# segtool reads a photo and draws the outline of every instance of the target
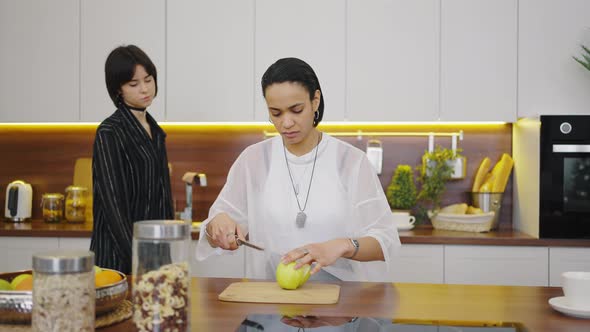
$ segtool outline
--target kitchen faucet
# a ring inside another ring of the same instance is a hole
[[[186,199],[186,206],[183,212],[180,213],[180,218],[185,221],[192,222],[192,204],[193,188],[192,186],[193,182],[198,182],[201,187],[207,187],[207,181],[206,174],[202,173],[192,172],[187,172],[183,175],[182,179],[185,183]]]

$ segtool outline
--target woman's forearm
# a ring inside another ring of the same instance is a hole
[[[347,258],[354,260],[363,262],[370,261],[384,261],[383,251],[379,242],[373,237],[368,236],[356,239],[358,242],[359,248],[356,254],[354,254],[355,248],[350,239],[347,238],[341,239],[343,244],[345,247],[345,251],[342,257]],[[354,255],[354,257],[350,257]]]

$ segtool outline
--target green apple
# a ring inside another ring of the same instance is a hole
[[[9,291],[13,290],[13,289],[10,283],[7,281],[3,279],[0,279],[0,291]]]
[[[99,266],[97,266],[95,265],[94,268],[95,274],[97,274],[103,271],[102,270]]]
[[[18,284],[23,280],[29,277],[33,277],[32,276],[31,274],[21,274],[17,276],[11,281],[11,285],[14,290]]]
[[[307,264],[303,266],[298,269],[295,269],[296,262],[292,262],[286,265],[280,262],[276,271],[276,276],[277,282],[281,288],[291,290],[296,289],[300,287],[308,280],[310,276],[311,266]]]

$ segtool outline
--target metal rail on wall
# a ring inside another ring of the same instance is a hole
[[[456,132],[387,132],[365,131],[359,130],[355,132],[354,131],[338,132],[327,132],[325,133],[331,136],[348,136],[352,137],[356,136],[361,141],[363,136],[378,137],[390,137],[395,136],[404,137],[417,136],[434,137],[438,136],[443,137],[452,137],[459,138],[459,140],[463,140],[463,130]],[[279,132],[273,132],[263,131],[265,139],[271,137],[279,135]]]

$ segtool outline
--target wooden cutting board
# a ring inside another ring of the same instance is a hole
[[[310,304],[334,304],[338,302],[340,290],[340,285],[320,283],[307,283],[299,289],[293,290],[284,290],[275,282],[237,282],[229,285],[218,297],[220,301],[239,302],[268,303]]]

